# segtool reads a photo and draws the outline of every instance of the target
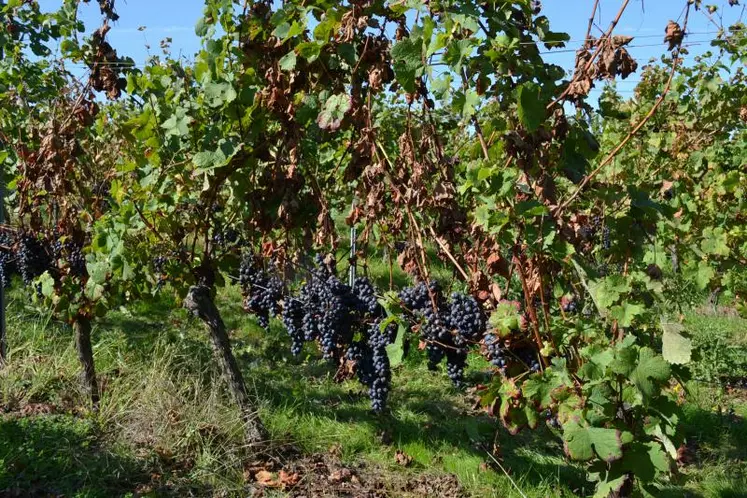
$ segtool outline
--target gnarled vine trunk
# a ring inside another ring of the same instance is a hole
[[[245,426],[245,436],[248,444],[258,446],[267,440],[266,431],[259,417],[257,406],[257,400],[248,393],[243,377],[231,349],[229,338],[223,321],[210,293],[210,289],[205,286],[192,286],[189,291],[184,301],[184,307],[201,319],[208,329],[214,355],[220,366],[224,379],[235,402],[241,410]]]
[[[84,386],[89,395],[95,410],[98,406],[100,397],[96,376],[92,348],[91,335],[92,326],[89,317],[78,316],[73,323],[74,336],[77,354],[82,367],[81,378]]]

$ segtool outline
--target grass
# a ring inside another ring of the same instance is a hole
[[[25,305],[23,298],[15,297],[9,305],[9,363],[0,375],[0,393],[6,413],[0,419],[0,494],[14,496],[208,496],[212,495],[247,496],[252,482],[246,468],[251,459],[242,443],[241,419],[224,392],[203,329],[171,300],[115,311],[96,324],[94,353],[104,393],[99,413],[90,413],[78,382],[79,369],[70,330]],[[422,476],[455,475],[467,494],[482,497],[520,497],[517,486],[526,497],[573,496],[591,492],[582,469],[567,462],[557,439],[546,429],[511,436],[499,429],[496,421],[472,406],[469,395],[453,389],[444,374],[434,375],[417,352],[395,371],[390,416],[373,416],[365,393],[355,381],[333,382],[334,373],[309,347],[298,360],[289,355],[289,342],[278,322],[267,333],[240,312],[238,289],[230,288],[219,294],[219,303],[232,336],[234,350],[249,383],[262,399],[262,415],[278,447],[291,444],[303,455],[334,453],[344,464],[363,465],[387,486]],[[697,444],[697,463],[686,467],[676,482],[663,489],[662,496],[728,497],[747,496],[747,393],[727,393],[707,383],[689,383],[684,425],[688,438]],[[738,318],[690,316],[689,321],[698,345],[721,340],[744,353],[747,322]],[[510,475],[493,466],[485,449],[499,446],[503,465]],[[397,449],[412,457],[412,464],[405,468],[394,461]],[[483,366],[476,361],[467,374],[479,381]],[[370,269],[380,275],[388,274],[379,267]]]

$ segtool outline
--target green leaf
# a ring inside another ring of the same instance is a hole
[[[684,326],[678,323],[669,323],[662,321],[661,326],[663,331],[662,344],[662,354],[664,359],[671,364],[686,364],[690,362],[692,355],[692,351],[693,347],[692,342],[689,338],[683,336]]]
[[[241,144],[236,144],[233,139],[221,139],[216,150],[198,152],[193,156],[192,160],[196,168],[196,173],[203,173],[210,170],[227,165],[230,160],[236,155],[241,148]]]
[[[401,364],[404,357],[404,340],[407,330],[404,325],[400,322],[398,329],[396,338],[394,342],[386,346],[386,351],[390,362],[390,366],[393,368]],[[389,318],[381,323],[382,330],[388,326],[387,320],[390,318],[395,319],[397,318],[391,315]]]
[[[703,290],[707,288],[716,275],[714,270],[707,261],[699,261],[698,264],[697,270],[694,276],[694,279],[699,289]]]
[[[546,116],[545,104],[540,96],[540,85],[530,82],[522,84],[517,90],[518,116],[523,125],[531,132],[536,131],[545,120]]]
[[[630,327],[635,317],[645,312],[646,308],[642,305],[626,302],[620,305],[614,306],[610,309],[610,317],[618,321],[618,324],[622,327]]]
[[[668,380],[670,376],[670,369],[669,365],[662,356],[657,355],[652,349],[644,347],[639,350],[638,362],[636,367],[630,375],[630,379],[636,386],[646,399],[654,395],[654,381],[658,381],[662,382]]]
[[[203,37],[207,34],[209,26],[209,24],[205,22],[205,18],[200,18],[196,24],[195,27],[195,34],[199,37]]]
[[[462,70],[462,66],[465,59],[469,57],[473,49],[473,40],[468,38],[464,39],[458,40],[452,40],[447,47],[447,49],[443,57],[443,61],[450,66],[456,73],[460,74]]]
[[[619,300],[621,296],[631,290],[630,285],[624,277],[620,275],[613,275],[603,279],[589,283],[589,290],[597,306],[602,309],[608,309]]]
[[[282,71],[290,71],[295,68],[297,59],[295,51],[292,50],[284,56],[279,60],[279,66]]]
[[[515,211],[517,215],[524,218],[528,218],[545,215],[549,213],[549,209],[546,206],[535,200],[530,200],[526,201],[522,201],[516,204]]]
[[[411,93],[415,93],[415,78],[423,69],[422,43],[420,39],[405,38],[397,43],[391,50],[391,55],[396,79],[406,92]]]
[[[181,137],[189,134],[189,125],[193,119],[186,114],[187,110],[179,106],[175,111],[161,126],[166,132],[166,136],[174,136]]]
[[[546,369],[542,375],[537,375],[525,381],[522,386],[522,394],[529,400],[533,401],[539,408],[544,409],[549,407],[555,400],[554,394],[559,395],[567,384],[562,375],[557,375],[554,369]]]
[[[317,118],[317,124],[322,129],[330,131],[335,131],[339,128],[345,115],[351,108],[352,104],[352,100],[350,96],[346,94],[338,94],[330,97],[326,102],[321,112]]]
[[[295,49],[298,51],[298,55],[306,59],[310,63],[316,60],[319,56],[321,52],[323,45],[319,43],[313,42],[305,42],[298,45]]]
[[[338,23],[335,19],[327,18],[315,26],[313,33],[315,39],[319,41],[324,42],[328,41],[330,37]]]
[[[627,475],[622,475],[609,480],[604,480],[600,481],[595,490],[594,498],[608,498],[611,496],[615,496],[623,487],[627,479]]]
[[[621,463],[622,470],[631,472],[639,479],[644,482],[650,482],[656,479],[659,474],[669,472],[670,460],[665,452],[664,452],[660,443],[654,441],[650,442],[634,442],[630,447],[626,449],[624,457]]]
[[[41,289],[42,295],[47,298],[51,298],[54,294],[54,280],[48,272],[43,273],[38,279],[38,281],[41,285]]]
[[[272,35],[280,39],[282,43],[293,37],[297,36],[303,33],[304,27],[295,20],[292,25],[286,22],[279,25],[273,30]]]
[[[700,246],[703,252],[707,254],[726,256],[730,254],[728,243],[727,234],[723,227],[710,228],[710,227],[703,230],[703,239],[701,242]]]
[[[591,460],[596,456],[610,463],[623,457],[623,443],[632,440],[632,434],[624,433],[616,429],[611,429],[591,427],[585,427],[572,420],[563,427],[563,436],[566,451],[570,457],[576,460],[585,461]]]
[[[469,89],[465,92],[458,91],[455,95],[453,101],[453,105],[455,110],[466,119],[473,116],[480,101],[480,98],[476,91]]]
[[[391,57],[396,62],[400,62],[410,68],[422,67],[422,42],[418,39],[408,38],[404,38],[393,46],[391,50]]]
[[[85,289],[85,293],[86,297],[92,301],[97,301],[103,297],[105,288],[102,285],[98,284],[91,280],[89,280],[86,285]]]
[[[97,284],[101,284],[106,282],[109,268],[107,261],[100,261],[93,263],[86,263],[87,271],[89,275],[89,282],[93,282]]]
[[[237,93],[232,84],[225,82],[214,82],[210,81],[204,84],[204,90],[206,102],[209,106],[215,108],[231,102],[235,100],[237,96]]]

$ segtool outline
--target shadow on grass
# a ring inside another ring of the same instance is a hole
[[[697,449],[696,459],[704,460],[720,458],[742,462],[747,461],[747,419],[738,416],[725,413],[716,413],[694,407],[688,407],[685,411],[685,416],[683,427],[686,438],[694,442]]]
[[[276,323],[269,332],[262,331],[249,318],[224,303],[224,320],[238,331],[232,338],[235,353],[249,384],[254,384],[260,396],[274,411],[281,412],[290,408],[294,416],[310,416],[318,419],[364,428],[369,434],[386,434],[385,438],[400,446],[413,445],[433,450],[433,454],[456,454],[490,463],[485,448],[491,448],[497,431],[501,430],[496,420],[484,414],[472,412],[456,402],[458,398],[448,385],[443,372],[428,372],[418,369],[417,361],[401,370],[403,378],[395,380],[390,405],[393,411],[382,416],[371,412],[366,391],[355,383],[336,384],[332,380],[335,368],[311,355],[310,361],[301,361],[290,356],[287,334]],[[586,483],[583,472],[576,467],[562,463],[562,449],[552,434],[543,429],[536,431],[528,431],[515,438],[504,433],[500,438],[503,464],[529,484],[547,485],[550,479],[569,489],[581,489]],[[192,324],[181,318],[174,326],[163,326],[174,318],[168,308],[161,316],[157,310],[114,316],[104,328],[118,328],[124,333],[127,343],[136,356],[146,359],[154,354],[154,347],[159,340],[177,343],[182,355],[203,366],[212,362],[210,347],[199,323]],[[380,443],[374,435],[364,445],[375,452]],[[345,446],[344,436],[338,440]]]
[[[590,487],[581,468],[562,463],[562,447],[556,437],[546,429],[528,430],[517,436],[511,436],[501,429],[499,423],[488,415],[466,409],[451,399],[454,395],[437,380],[442,372],[415,372],[431,376],[425,385],[421,379],[395,379],[390,404],[391,411],[381,415],[374,414],[369,408],[369,400],[364,388],[348,384],[335,384],[330,380],[335,368],[313,361],[290,365],[276,374],[261,369],[253,378],[260,397],[277,411],[291,407],[294,413],[367,428],[368,433],[383,435],[382,439],[390,441],[396,447],[405,448],[409,445],[431,449],[434,455],[440,454],[447,455],[458,454],[479,459],[490,466],[490,457],[486,451],[492,448],[497,430],[500,434],[500,453],[503,459],[502,465],[527,484],[544,485],[554,481],[570,491]],[[339,443],[346,444],[344,436],[339,438]],[[385,444],[374,439],[373,444]]]
[[[148,475],[136,461],[112,453],[100,447],[94,434],[93,426],[89,422],[61,415],[50,415],[0,421],[0,460],[3,464],[0,468],[0,496],[7,496],[118,496],[148,481]]]
[[[685,489],[681,486],[669,486],[661,490],[658,496],[666,498],[685,497],[699,498],[717,496],[723,498],[747,498],[747,476],[743,469],[743,462],[747,461],[747,420],[738,416],[708,411],[694,406],[688,406],[685,410],[683,429],[691,450],[688,456],[691,461],[682,478],[682,484],[687,483],[691,489]],[[717,471],[710,475],[707,469]]]

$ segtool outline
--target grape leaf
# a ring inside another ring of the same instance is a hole
[[[401,364],[404,358],[404,340],[407,330],[401,322],[398,327],[397,335],[395,340],[393,343],[386,346],[386,351],[390,362],[390,366],[393,368]],[[393,316],[389,316],[390,319],[385,320],[381,323],[382,331],[388,326],[387,320],[390,322],[397,318]]]
[[[204,85],[204,89],[206,102],[211,108],[219,107],[226,103],[229,103],[236,99],[237,93],[233,86],[226,82],[214,82],[210,81]]]
[[[627,293],[631,289],[630,285],[623,276],[617,275],[613,275],[600,280],[594,281],[589,283],[589,290],[593,297],[595,303],[601,309],[608,309],[619,300],[622,294]]]
[[[540,87],[535,83],[529,82],[522,85],[517,89],[518,116],[524,126],[531,132],[536,131],[544,121],[546,116],[546,111],[544,103],[540,96]]]
[[[284,56],[279,60],[279,66],[282,71],[290,71],[295,68],[297,59],[296,54],[294,50],[292,50]]]
[[[179,107],[175,111],[162,125],[162,128],[166,130],[166,136],[186,136],[189,132],[189,125],[192,121],[192,118],[186,114],[186,109]]]
[[[683,324],[675,323],[669,323],[662,321],[661,326],[663,331],[662,344],[662,354],[665,360],[672,364],[687,364],[691,359],[693,346],[690,339],[682,335],[684,328]]]
[[[707,261],[700,261],[698,264],[697,271],[695,272],[694,279],[697,284],[699,289],[703,290],[707,288],[711,281],[715,276],[715,272],[714,270]]]
[[[604,480],[599,483],[596,488],[594,498],[607,498],[610,496],[615,496],[623,487],[627,479],[627,475],[623,475],[609,480]]]
[[[336,131],[340,126],[345,115],[351,108],[352,104],[352,100],[350,96],[346,94],[337,94],[329,97],[317,118],[317,124],[322,129],[330,131]]]
[[[605,461],[610,462],[620,459],[623,455],[622,446],[626,443],[632,441],[632,434],[614,429],[591,427],[584,427],[576,421],[571,421],[563,427],[563,437],[566,451],[570,457],[576,460],[587,461],[595,457],[595,454]]]
[[[610,315],[613,319],[617,320],[619,325],[622,327],[630,327],[635,317],[645,312],[646,308],[642,305],[626,302],[622,304],[615,306],[610,309]]]
[[[415,78],[422,69],[423,65],[422,44],[420,39],[405,38],[393,46],[391,50],[391,55],[396,79],[406,92],[411,93],[415,93]]]
[[[469,118],[473,116],[480,101],[479,95],[473,90],[470,89],[465,92],[457,92],[454,97],[453,102],[454,109],[465,118]]]
[[[654,393],[654,381],[664,381],[668,379],[670,375],[670,369],[669,365],[662,357],[658,355],[650,348],[644,347],[639,350],[638,362],[636,367],[630,375],[630,379],[637,387],[644,397],[651,397]]]
[[[700,245],[703,253],[724,256],[728,256],[730,252],[728,245],[728,240],[726,232],[722,227],[713,228],[709,227],[703,230],[703,238]]]

